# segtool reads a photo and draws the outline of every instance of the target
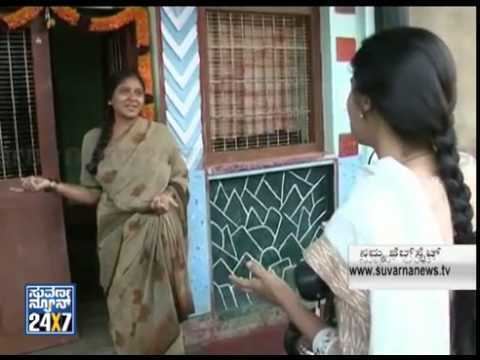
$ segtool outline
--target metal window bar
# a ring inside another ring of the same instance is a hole
[[[222,97],[222,104],[226,104],[225,97],[225,80],[224,78],[220,86],[220,89]],[[219,68],[221,69],[219,74],[221,80],[223,77],[223,75],[221,71],[223,70],[223,63],[222,49],[220,49],[219,52],[219,58],[220,64]],[[221,23],[220,15],[218,13],[217,17],[218,27],[218,34],[222,34],[222,30]],[[226,142],[224,142],[224,149],[222,150],[226,151],[227,150],[226,146]],[[228,129],[222,129],[224,133],[228,133]]]
[[[33,63],[29,30],[0,33],[0,180],[22,176],[26,176],[39,173],[41,168],[38,144],[38,135],[36,123],[36,110],[33,73]]]
[[[240,17],[241,28],[242,40],[241,44],[242,74],[240,82],[242,86],[243,91],[241,95],[243,99],[243,107],[241,115],[245,122],[245,126],[243,126],[244,132],[247,135],[245,140],[246,148],[250,148],[250,143],[249,143],[251,130],[249,128],[249,120],[247,117],[247,98],[246,96],[247,92],[246,81],[245,83],[246,77],[246,70],[245,65],[247,62],[247,56],[246,48],[245,31],[244,16]]]
[[[305,103],[305,107],[309,109],[311,108],[311,83],[309,78],[307,76],[306,81],[303,87],[304,95],[303,103]],[[310,53],[308,48],[303,54],[304,58],[304,68],[306,72],[308,68],[309,70],[309,65]],[[305,138],[301,140],[308,140],[310,136],[309,131],[309,127],[305,120],[301,123],[305,126],[303,137],[304,136]],[[309,35],[306,27],[306,23],[304,22],[302,23],[303,33]],[[305,117],[308,119],[310,114]],[[305,40],[304,38],[304,42],[306,42]]]
[[[7,48],[8,56],[9,62],[8,60],[10,75],[10,91],[12,107],[14,124],[15,142],[15,146],[17,162],[18,176],[22,177],[23,175],[20,156],[20,152],[18,132],[17,115],[16,101],[15,96],[13,80],[13,76],[12,67],[13,67],[12,60],[12,54],[10,40],[10,31],[7,34]]]
[[[2,124],[0,120],[0,158],[2,166],[2,171],[3,173],[2,178],[5,179],[7,178],[6,165],[5,153],[4,148],[3,137]]]
[[[257,132],[257,124],[255,124],[255,120],[257,117],[256,101],[257,87],[257,68],[255,65],[256,58],[255,55],[255,41],[254,36],[255,32],[254,25],[254,14],[251,14],[250,19],[251,41],[251,48],[250,48],[252,56],[251,58],[252,60],[253,82],[252,91],[253,91],[252,96],[252,120],[254,132]],[[259,140],[257,136],[256,141],[256,147],[260,146],[259,145]],[[261,134],[261,129],[260,132]]]
[[[30,84],[28,80],[30,73],[28,68],[27,49],[27,41],[25,32],[22,32],[23,39],[23,43],[24,57],[23,57],[26,75],[25,83],[27,90],[27,99],[28,113],[30,136],[30,140],[31,148],[34,152],[37,147],[35,143],[34,128],[32,118],[32,101]],[[36,154],[32,153],[33,169],[33,174],[38,176]]]
[[[300,115],[298,110],[300,107],[300,101],[298,93],[298,77],[295,76],[295,95],[293,103],[293,108],[295,111],[295,119],[298,121]],[[295,26],[293,28],[293,47],[297,47],[297,25],[295,22]],[[293,53],[294,63],[295,69],[298,74],[299,71],[297,61],[297,53],[295,50],[291,50]]]
[[[229,17],[230,27],[228,32],[230,36],[230,48],[231,66],[232,82],[227,86],[231,88],[231,99],[233,119],[233,124],[232,122],[233,129],[233,133],[237,133],[237,121],[236,104],[235,97],[236,87],[234,83],[235,77],[235,73],[234,50],[234,43],[233,38],[234,34],[234,30],[232,22],[232,15],[230,12]],[[236,142],[234,147],[238,148],[237,138],[235,138]]]

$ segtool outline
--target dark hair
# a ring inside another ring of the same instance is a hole
[[[377,33],[365,40],[352,60],[354,91],[369,97],[373,108],[404,141],[430,146],[435,155],[439,175],[445,187],[451,211],[455,244],[472,244],[476,242],[476,236],[472,227],[473,210],[470,203],[471,194],[460,168],[453,114],[456,103],[456,72],[454,60],[447,46],[438,36],[424,29],[409,27],[399,27]],[[452,331],[452,351],[458,354],[475,351],[476,336],[467,330],[475,318],[475,291],[456,291],[453,302]]]
[[[114,124],[114,111],[112,106],[107,103],[106,106],[105,117],[101,127],[101,130],[99,138],[95,148],[93,152],[91,161],[86,166],[87,170],[93,175],[96,175],[99,162],[103,159],[104,151],[111,138]],[[108,82],[107,97],[107,101],[110,101],[116,88],[125,80],[133,77],[139,80],[144,90],[145,90],[145,85],[143,80],[136,70],[124,70],[119,72],[112,74]]]

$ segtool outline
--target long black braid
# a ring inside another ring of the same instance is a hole
[[[103,158],[104,151],[108,144],[111,138],[113,132],[114,118],[113,109],[110,105],[108,109],[107,107],[105,118],[102,124],[100,135],[97,143],[92,155],[91,161],[86,165],[87,170],[93,175],[97,175],[98,165]]]
[[[448,127],[444,133],[435,135],[433,141],[439,174],[446,190],[450,206],[454,233],[454,240],[455,244],[476,244],[476,233],[473,232],[472,220],[473,216],[473,210],[470,202],[471,192],[469,188],[464,181],[464,177],[459,165],[460,158],[458,152],[456,134],[453,127]],[[451,342],[452,350],[455,354],[476,354],[476,291],[470,291],[458,290],[454,292],[453,303],[451,307],[451,324],[452,338]]]
[[[408,27],[399,27],[378,33],[365,40],[352,60],[353,75],[355,91],[369,97],[374,108],[397,134],[407,142],[421,144],[426,148],[430,147],[435,155],[438,173],[447,194],[450,208],[455,244],[476,244],[476,237],[472,225],[473,211],[470,201],[471,193],[464,181],[464,177],[459,165],[460,158],[457,148],[457,141],[454,126],[453,112],[456,104],[456,71],[453,57],[445,43],[434,34],[424,29]],[[451,344],[452,352],[456,354],[472,354],[476,352],[476,291],[455,291],[451,311]]]
[[[433,142],[435,149],[436,160],[438,165],[438,171],[446,190],[450,206],[452,220],[454,231],[455,244],[471,244],[472,240],[473,226],[472,228],[473,210],[470,201],[471,195],[471,191],[465,183],[463,174],[459,165],[460,157],[457,148],[457,140],[455,131],[453,127],[448,127],[444,132],[433,137]]]

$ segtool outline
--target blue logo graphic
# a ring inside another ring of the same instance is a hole
[[[76,288],[75,284],[27,284],[25,287],[25,335],[53,335],[57,336],[72,335],[76,335]]]

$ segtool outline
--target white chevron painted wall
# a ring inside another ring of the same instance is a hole
[[[210,312],[211,306],[210,251],[207,224],[207,203],[205,172],[202,165],[203,151],[201,119],[200,66],[197,36],[197,12],[195,7],[159,7],[161,22],[163,57],[163,72],[165,81],[166,107],[166,114],[167,124],[175,137],[189,168],[189,187],[191,198],[188,207],[189,257],[189,271],[195,307],[195,315]]]
[[[163,40],[163,55],[166,101],[166,115],[168,125],[177,138],[189,169],[197,168],[201,163],[203,148],[201,132],[201,113],[199,63],[199,58],[196,21],[197,17],[196,7],[161,7],[161,28]]]

